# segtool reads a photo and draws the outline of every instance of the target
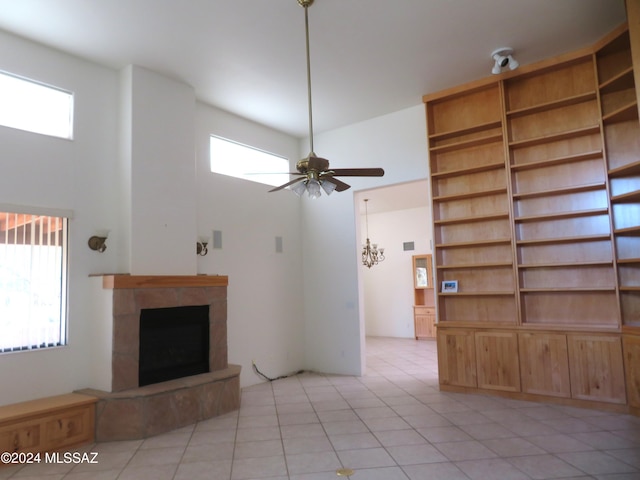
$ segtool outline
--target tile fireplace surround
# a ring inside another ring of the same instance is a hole
[[[141,439],[171,430],[238,409],[240,405],[240,366],[227,364],[227,294],[228,276],[156,276],[102,275],[102,288],[112,291],[113,329],[112,378],[111,392],[85,388],[79,392],[97,397],[96,416],[96,440],[101,441]],[[210,337],[209,366],[210,372],[140,387],[138,383],[139,328],[141,310],[148,308],[162,308],[198,305],[209,305],[209,333]]]

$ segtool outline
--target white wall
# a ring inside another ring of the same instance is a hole
[[[196,257],[194,251],[197,238],[196,228],[195,155],[193,138],[195,111],[195,92],[191,86],[137,66],[126,68],[131,77],[131,142],[129,155],[131,172],[131,214],[130,273],[136,275],[192,275],[196,273]]]
[[[0,405],[44,396],[65,393],[89,386],[92,375],[93,351],[102,348],[101,336],[94,329],[94,311],[87,299],[90,295],[88,277],[91,273],[119,271],[119,242],[108,242],[108,248],[104,255],[88,250],[87,239],[99,229],[106,228],[117,229],[121,197],[118,179],[117,150],[117,114],[118,80],[117,72],[0,32],[0,69],[73,91],[75,96],[75,132],[73,141],[59,139],[0,127],[0,155],[2,166],[0,177],[0,203],[69,210],[74,213],[70,223],[69,248],[69,287],[68,292],[69,344],[65,347],[33,352],[0,354]]]
[[[313,201],[305,198],[303,202],[303,240],[305,307],[305,344],[307,369],[344,374],[361,374],[364,366],[364,312],[360,312],[362,289],[358,282],[360,246],[356,229],[357,220],[354,207],[354,193],[359,190],[426,178],[428,170],[427,158],[426,125],[424,107],[418,98],[415,107],[315,136],[315,151],[319,156],[329,159],[332,167],[384,167],[386,176],[379,178],[345,178],[353,187],[349,190]]]
[[[385,260],[369,269],[364,266],[360,266],[360,275],[364,289],[365,335],[392,337],[411,338],[415,336],[413,315],[414,291],[412,264],[412,255],[431,253],[430,234],[431,215],[429,206],[374,214],[369,214],[369,232],[372,241],[385,248]],[[361,219],[360,239],[362,245],[366,240],[364,215]],[[403,251],[403,242],[414,242],[415,251]]]
[[[198,273],[228,275],[228,336],[229,362],[242,365],[241,385],[245,386],[264,381],[252,371],[251,363],[254,359],[260,371],[272,378],[304,368],[304,325],[300,199],[290,191],[267,193],[272,187],[212,173],[209,167],[209,136],[213,134],[289,158],[294,165],[297,160],[298,141],[286,135],[204,104],[197,104],[196,140],[198,191],[198,235],[213,237],[212,230],[222,231],[222,249],[209,248],[208,256],[198,258]],[[276,236],[282,237],[283,253],[275,253]]]

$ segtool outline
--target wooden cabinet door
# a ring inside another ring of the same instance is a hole
[[[435,338],[435,329],[433,325],[435,321],[435,310],[431,307],[420,307],[416,306],[414,309],[415,333],[416,339],[427,338]]]
[[[626,375],[626,381],[628,396],[628,402],[631,407],[640,407],[640,336],[630,335],[623,335],[623,341],[624,363]]]
[[[459,329],[438,329],[437,334],[437,345],[438,359],[439,381],[440,385],[451,385],[477,388],[476,361],[474,335],[473,330]]]
[[[571,397],[568,352],[566,334],[528,333],[520,333],[518,337],[519,345],[522,391],[526,393],[570,398]]]
[[[625,383],[621,339],[617,336],[569,334],[567,338],[568,344],[572,397],[579,399],[624,404],[626,400]]]
[[[416,339],[428,338],[429,334],[427,320],[428,320],[427,316],[423,315],[415,314],[415,335]]]
[[[435,322],[436,318],[435,313],[435,309],[430,307],[424,316],[425,330],[427,338],[435,338]]]
[[[477,364],[477,379],[479,388],[517,392],[520,391],[520,381],[517,334],[513,332],[475,332],[475,344]]]

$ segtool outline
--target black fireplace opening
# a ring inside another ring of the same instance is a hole
[[[139,374],[139,386],[147,385],[184,377],[209,372],[209,305],[146,309],[142,309],[140,319]]]

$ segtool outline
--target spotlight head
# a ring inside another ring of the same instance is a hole
[[[508,57],[504,57],[497,54],[494,57],[496,61],[500,66],[501,67],[505,67],[509,62],[509,61]]]
[[[502,47],[495,50],[491,53],[491,57],[495,62],[492,71],[493,74],[497,74],[501,73],[503,67],[509,66],[509,69],[512,70],[516,69],[519,65],[519,63],[513,59],[512,55],[513,53],[513,49],[508,47]]]

